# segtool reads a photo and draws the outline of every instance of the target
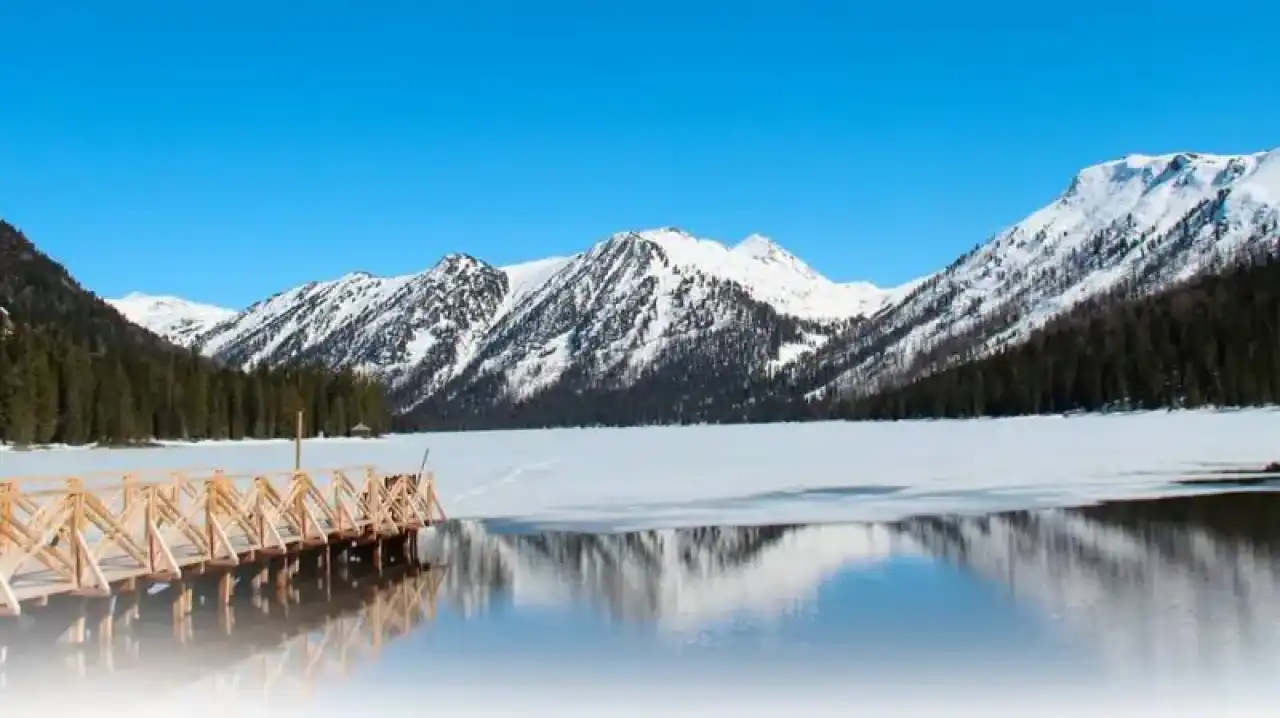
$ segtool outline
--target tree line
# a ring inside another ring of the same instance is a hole
[[[344,435],[361,422],[375,431],[385,431],[390,425],[389,407],[381,383],[348,371],[337,371],[312,364],[241,371],[174,345],[127,320],[110,305],[80,285],[61,264],[39,250],[17,227],[0,219],[0,440],[14,444],[83,443],[127,444],[149,439],[230,439],[293,436],[299,409],[305,413],[304,434]]]
[[[1203,274],[1156,295],[1138,296],[1125,284],[1110,294],[1080,306],[1034,332],[1025,342],[870,396],[833,400],[831,416],[850,419],[895,419],[996,416],[1068,412],[1223,406],[1240,407],[1280,404],[1280,253],[1274,240],[1258,244],[1220,270]]]
[[[383,388],[375,382],[351,373],[306,366],[259,369],[248,373],[218,365],[195,353],[181,350],[149,351],[119,346],[96,349],[91,342],[76,339],[66,330],[53,327],[32,328],[18,322],[8,322],[0,331],[0,439],[14,444],[83,443],[126,444],[149,439],[231,439],[294,436],[297,410],[305,411],[304,434],[345,435],[359,422],[381,432],[391,424]]]

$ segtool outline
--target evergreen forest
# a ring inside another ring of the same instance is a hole
[[[1280,403],[1280,252],[1274,242],[1256,246],[1219,271],[1204,274],[1154,295],[1138,296],[1132,286],[1123,285],[1107,295],[1085,303],[1031,334],[1026,342],[870,396],[849,398],[831,402],[831,416],[850,419],[894,419],[995,416],[1139,409],[1257,406]]]
[[[127,321],[108,304],[80,286],[61,265],[39,251],[13,226],[0,220],[0,439],[13,444],[82,443],[129,444],[152,439],[226,439],[294,436],[297,410],[304,411],[304,434],[344,435],[359,422],[378,432],[390,427],[390,413],[382,384],[356,374],[313,366],[275,367],[246,372],[228,368],[188,350],[179,348]]]

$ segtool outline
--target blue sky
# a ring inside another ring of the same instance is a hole
[[[1081,166],[1135,152],[1248,152],[1279,146],[1280,65],[1262,30],[1280,21],[1280,9],[1254,0],[1219,6],[1176,2],[928,3],[708,1],[480,0],[449,4],[424,0],[266,2],[243,0],[17,0],[1,3],[0,212],[99,294],[113,296],[135,289],[239,307],[294,284],[360,269],[377,273],[418,272],[452,250],[503,263],[577,251],[615,230],[673,225],[730,242],[757,231],[771,236],[832,278],[894,284],[931,271],[1056,196]]]

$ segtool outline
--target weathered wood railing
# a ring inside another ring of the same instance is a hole
[[[116,584],[142,578],[169,580],[194,567],[229,566],[336,541],[372,542],[417,531],[442,517],[432,475],[383,474],[370,466],[257,474],[229,474],[220,470],[172,471],[158,478],[144,474],[0,479],[0,614],[18,614],[22,603],[58,594],[108,595]]]

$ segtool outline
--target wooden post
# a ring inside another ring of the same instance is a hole
[[[74,586],[78,589],[83,587],[83,579],[86,559],[80,542],[76,539],[83,534],[86,522],[84,509],[85,501],[83,486],[78,479],[70,479],[68,483],[73,503],[73,511],[71,517],[70,526],[67,532],[67,539],[72,543],[74,567]]]
[[[14,519],[13,500],[12,496],[16,491],[16,486],[11,482],[5,481],[0,483],[0,528],[13,525]],[[0,553],[3,553],[8,542],[6,531],[0,529]]]
[[[225,636],[230,636],[234,628],[234,611],[230,601],[220,602],[218,610],[218,620],[221,633]]]
[[[86,600],[82,598],[78,603],[78,612],[74,621],[67,631],[68,642],[74,644],[80,645],[85,643],[87,636],[87,605]]]
[[[288,584],[292,571],[292,561],[293,557],[287,553],[283,557],[283,562],[282,566],[276,575],[276,584],[278,589],[283,590]]]
[[[224,606],[230,604],[232,599],[234,588],[234,578],[232,570],[224,570],[219,579],[218,593],[219,595],[219,603]]]
[[[115,638],[114,623],[114,610],[115,602],[113,598],[105,603],[105,610],[99,620],[98,628],[99,648],[99,664],[104,666],[109,671],[114,670],[114,642]]]
[[[259,596],[263,588],[268,581],[270,559],[267,557],[263,557],[257,571],[256,571],[251,580],[251,586],[255,596]]]
[[[171,599],[171,607],[173,627],[175,639],[180,636],[180,621],[184,613],[185,589],[180,579],[170,583],[170,588],[173,592]]]
[[[215,505],[217,501],[217,494],[219,487],[219,478],[220,472],[215,472],[214,476],[205,483],[205,516],[204,520],[205,538],[208,548],[206,560],[211,561],[215,560],[217,546],[214,526],[217,521],[217,515],[215,511]]]
[[[157,487],[152,486],[147,489],[144,508],[145,516],[145,533],[147,541],[148,570],[153,577],[157,572],[157,559],[159,551],[158,538],[153,530],[156,525],[156,495]]]
[[[304,423],[304,415],[302,410],[298,410],[296,417],[295,440],[295,471],[300,471],[301,467],[301,458],[302,442]]]

